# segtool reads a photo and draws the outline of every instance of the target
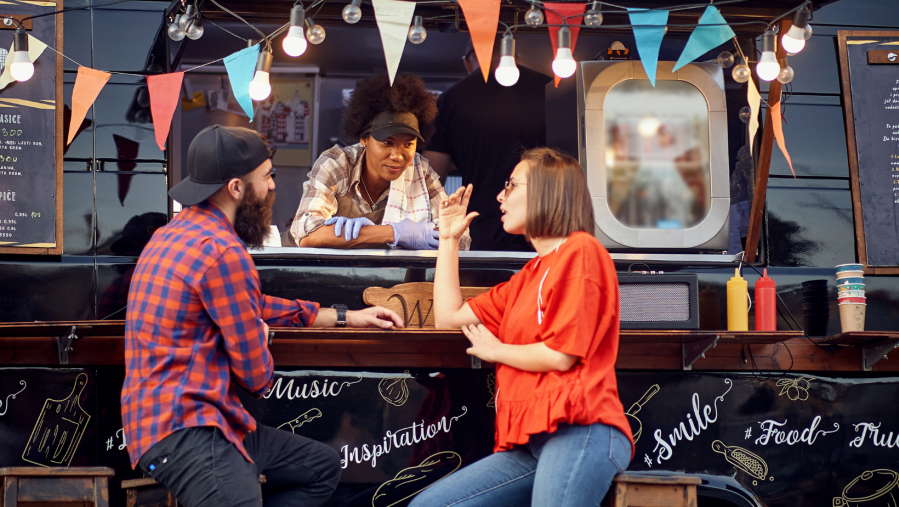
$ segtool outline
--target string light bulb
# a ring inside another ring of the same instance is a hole
[[[739,118],[743,123],[747,123],[751,120],[752,111],[749,106],[745,106],[739,110]]]
[[[734,56],[731,52],[727,51],[722,51],[717,57],[717,63],[720,67],[725,68],[729,68],[733,65],[735,61]]]
[[[567,78],[573,75],[576,70],[576,63],[573,58],[570,46],[570,32],[567,26],[559,28],[557,49],[555,57],[552,63],[552,68],[555,75],[561,78]]]
[[[741,57],[738,64],[733,67],[732,76],[735,82],[740,83],[746,83],[751,77],[751,71],[744,58]]]
[[[186,35],[186,31],[180,26],[180,20],[182,15],[176,15],[166,31],[171,40],[176,41],[180,41],[184,39]]]
[[[544,22],[544,15],[542,11],[535,6],[537,5],[532,3],[531,8],[527,12],[525,16],[525,20],[527,25],[534,26],[541,26]]]
[[[805,29],[808,25],[809,11],[804,5],[794,15],[792,25],[789,29],[783,36],[781,40],[782,46],[787,53],[792,54],[798,54],[805,46],[806,40],[805,33]]]
[[[197,12],[196,6],[192,4],[186,6],[184,14],[183,13],[178,21],[179,26],[186,31],[194,17],[196,16]]]
[[[794,70],[789,66],[786,58],[779,60],[780,70],[776,80],[782,84],[787,84],[791,82],[794,78],[795,74]]]
[[[304,8],[298,5],[291,8],[290,19],[290,26],[287,34],[282,43],[282,47],[287,55],[293,57],[297,57],[301,55],[306,51],[308,44],[305,37],[303,25],[305,17]]]
[[[498,83],[507,87],[512,86],[518,82],[520,76],[520,72],[515,61],[515,42],[513,36],[508,33],[503,38],[501,42],[501,57],[498,65],[495,71],[494,75]]]
[[[305,22],[307,28],[306,33],[306,37],[309,42],[313,44],[321,44],[325,40],[326,34],[324,27],[320,25],[316,24],[312,18],[306,18]]]
[[[770,82],[777,78],[780,71],[780,65],[778,64],[776,56],[774,52],[775,48],[775,36],[774,32],[770,30],[766,30],[762,37],[761,46],[762,53],[756,68],[759,79]]]
[[[812,37],[813,31],[812,27],[810,24],[805,27],[803,34],[804,39],[807,41]]]
[[[354,24],[361,20],[362,12],[360,6],[362,0],[352,0],[352,2],[344,7],[342,14],[344,21],[350,24]]]
[[[201,17],[197,15],[197,17],[189,26],[186,31],[186,35],[189,39],[194,40],[201,38],[204,33],[203,21]]]
[[[34,75],[34,66],[28,54],[28,35],[23,27],[18,27],[14,34],[14,52],[12,62],[10,66],[10,74],[16,81],[23,82],[28,80]]]
[[[593,0],[591,7],[588,11],[584,16],[583,20],[585,25],[593,27],[600,26],[603,21],[603,16],[600,9],[601,9],[600,2],[597,0]]]
[[[422,25],[422,16],[415,16],[414,18],[413,25],[409,29],[408,34],[408,38],[409,42],[416,44],[420,44],[424,42],[427,37],[427,33],[426,29]]]
[[[273,54],[264,48],[260,47],[260,51],[257,58],[256,71],[252,80],[249,85],[249,93],[251,100],[260,101],[267,99],[271,93],[270,72],[273,60]]]

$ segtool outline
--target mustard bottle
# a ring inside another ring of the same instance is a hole
[[[746,281],[739,273],[739,268],[735,268],[735,275],[727,283],[727,329],[730,331],[744,331],[748,330],[748,285]]]

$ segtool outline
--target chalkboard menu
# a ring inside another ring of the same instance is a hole
[[[899,274],[899,31],[838,31],[841,76],[847,132],[854,213],[859,261],[866,266],[866,272],[873,274]]]
[[[0,253],[60,255],[62,251],[62,150],[63,137],[62,60],[55,51],[62,51],[62,15],[50,15],[24,20],[23,24],[29,36],[29,52],[34,63],[34,74],[28,81],[18,82],[11,78],[9,68],[13,55],[13,44],[16,22],[3,23],[8,18],[22,19],[63,9],[62,0],[44,2],[4,2],[0,7],[0,64],[4,64],[0,78]],[[35,58],[35,50],[41,47],[40,43],[47,44],[46,48]]]

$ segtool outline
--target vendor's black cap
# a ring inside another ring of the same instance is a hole
[[[419,124],[415,115],[407,112],[382,112],[376,116],[366,133],[369,134],[378,141],[382,141],[391,136],[402,133],[416,136],[424,144],[424,140],[419,130]]]
[[[202,130],[191,142],[188,153],[188,170],[189,176],[169,190],[170,197],[185,206],[195,205],[207,199],[233,178],[239,178],[253,171],[267,159],[271,158],[273,154],[260,134],[253,130],[241,127],[227,127],[220,125],[213,125]]]

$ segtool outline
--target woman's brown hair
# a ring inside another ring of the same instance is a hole
[[[545,237],[564,237],[578,231],[583,231],[593,235],[595,230],[595,222],[593,208],[584,172],[577,160],[570,156],[553,149],[543,147],[529,150],[523,154],[521,160],[528,163],[526,234],[527,239]]]

